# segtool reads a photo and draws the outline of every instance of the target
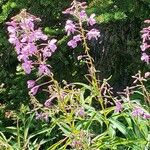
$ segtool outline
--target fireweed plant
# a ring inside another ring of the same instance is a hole
[[[94,26],[96,23],[95,14],[87,15],[86,10],[87,6],[85,2],[79,2],[75,0],[71,3],[71,7],[62,12],[66,15],[70,15],[72,19],[68,19],[66,22],[65,29],[69,39],[67,45],[72,49],[76,48],[79,44],[83,46],[83,55],[77,58],[83,60],[86,62],[89,74],[85,75],[90,84],[75,82],[77,83],[70,83],[64,82],[63,88],[54,78],[51,66],[47,63],[49,59],[57,49],[57,39],[49,37],[43,33],[41,28],[37,28],[35,23],[41,20],[40,19],[26,12],[26,10],[22,10],[20,14],[12,18],[10,22],[7,22],[9,35],[9,41],[15,48],[18,58],[22,65],[22,67],[26,74],[31,74],[32,71],[37,72],[37,79],[34,79],[27,81],[27,86],[29,90],[29,94],[31,98],[31,102],[34,106],[31,112],[35,112],[35,119],[43,124],[49,124],[52,130],[48,130],[50,135],[53,130],[57,130],[58,135],[53,135],[50,140],[52,144],[48,144],[41,148],[50,150],[59,149],[70,149],[83,150],[87,149],[91,150],[106,149],[132,149],[139,150],[143,149],[148,150],[150,145],[149,121],[150,117],[149,110],[150,103],[149,96],[149,92],[146,87],[145,84],[149,75],[148,72],[143,78],[140,72],[132,77],[135,79],[132,87],[128,87],[117,97],[113,96],[112,88],[108,83],[109,78],[102,81],[97,80],[96,74],[97,72],[94,65],[94,61],[90,54],[90,49],[88,43],[92,40],[98,40],[100,33]],[[19,140],[18,145],[21,149],[31,149],[32,137],[29,136],[28,140],[25,143]],[[36,98],[36,94],[39,92],[46,92],[48,97],[42,105]],[[141,98],[134,99],[135,94],[139,94]],[[146,58],[142,56],[142,60],[149,62]],[[43,78],[47,78],[47,82],[42,82]],[[146,28],[142,33],[148,32]]]

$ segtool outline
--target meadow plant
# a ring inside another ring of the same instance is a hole
[[[83,149],[89,149],[93,150],[100,149],[134,149],[139,150],[144,149],[148,150],[150,141],[149,134],[149,123],[150,115],[148,109],[150,103],[149,98],[149,92],[143,82],[147,82],[148,72],[143,78],[140,72],[132,77],[135,79],[132,87],[127,87],[119,96],[115,97],[113,93],[113,88],[108,83],[109,78],[101,81],[97,80],[96,70],[94,65],[94,61],[90,54],[89,41],[96,40],[100,37],[100,33],[94,26],[96,23],[95,14],[87,15],[86,10],[87,7],[86,2],[80,2],[73,0],[70,7],[62,13],[69,15],[73,18],[66,21],[65,30],[70,39],[66,44],[72,49],[76,48],[79,44],[83,46],[83,55],[78,57],[80,59],[84,59],[87,65],[88,72],[85,76],[89,82],[89,84],[81,83],[77,82],[73,83],[67,83],[62,86],[55,80],[52,71],[51,65],[47,63],[49,59],[57,49],[56,42],[58,41],[54,38],[50,38],[42,32],[42,29],[36,27],[35,23],[41,20],[40,19],[26,12],[26,10],[22,10],[20,14],[12,18],[10,22],[7,22],[9,35],[9,42],[13,44],[18,55],[18,59],[21,63],[26,74],[31,74],[32,71],[37,72],[37,79],[32,79],[27,81],[27,84],[31,98],[31,103],[34,106],[31,112],[35,112],[35,121],[50,125],[52,131],[45,130],[41,133],[56,131],[57,135],[53,135],[51,138],[51,144],[44,149],[54,150],[55,149],[74,149],[78,150]],[[47,92],[47,99],[42,104],[36,99],[36,95],[43,87],[43,92]],[[149,28],[143,30],[143,40],[142,51],[146,50],[150,47],[145,47],[146,43],[149,38]],[[144,103],[142,106],[140,101],[131,98],[135,95],[137,92],[142,98]],[[146,53],[144,53],[141,59],[149,63],[149,56],[145,57]],[[31,145],[20,143],[20,148],[22,144],[24,150]],[[43,78],[47,79],[47,81],[43,83]],[[27,139],[29,143],[31,138]],[[40,135],[41,132],[37,134]]]

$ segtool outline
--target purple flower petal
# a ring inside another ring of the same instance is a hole
[[[142,53],[142,55],[141,60],[147,62],[145,63],[149,64],[149,57],[146,53]]]
[[[143,116],[144,119],[150,119],[150,114],[148,114],[144,113]]]
[[[27,82],[28,88],[30,88],[34,87],[35,83],[35,81],[33,80],[28,80]]]
[[[32,95],[36,95],[39,88],[39,86],[34,86],[36,87],[33,87],[30,91]]]
[[[77,47],[77,42],[75,40],[71,40],[66,44],[69,46],[73,48]]]
[[[25,73],[30,74],[32,69],[32,61],[27,61],[23,63],[22,66],[25,72]]]
[[[94,26],[92,25],[96,24],[96,20],[94,19],[95,15],[96,14],[91,14],[91,15],[88,19],[88,25]]]
[[[83,40],[81,39],[81,35],[77,35],[73,37],[73,40],[76,42]]]
[[[44,106],[48,108],[50,108],[52,104],[52,99],[49,99],[45,101]]]
[[[69,36],[72,32],[73,34],[75,31],[76,26],[74,25],[73,21],[69,20],[67,20],[66,23],[65,30]]]
[[[50,74],[50,70],[51,69],[47,68],[51,66],[46,64],[42,64],[39,66],[39,70],[38,73],[40,76],[44,74],[45,75],[49,75]]]
[[[86,10],[82,10],[79,14],[81,19],[83,20],[87,18],[87,15],[85,11]]]
[[[139,117],[143,115],[144,113],[144,111],[139,107],[138,107],[134,108],[134,110],[132,111],[132,115],[135,117]]]
[[[115,111],[116,112],[118,113],[122,111],[122,105],[120,101],[116,101],[115,104],[116,104]]]
[[[54,44],[58,41],[55,39],[50,40],[52,41],[48,41],[48,49],[49,47],[51,51],[54,52],[57,48],[56,44]]]
[[[100,38],[100,33],[97,29],[94,29],[90,30],[87,34],[87,36],[88,40],[95,39],[97,40],[99,36]]]

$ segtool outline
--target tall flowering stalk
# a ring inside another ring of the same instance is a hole
[[[86,2],[79,2],[75,0],[73,0],[72,4],[71,2],[71,7],[67,9],[62,13],[67,14],[73,16],[74,20],[67,20],[66,23],[65,29],[67,33],[68,36],[71,36],[71,40],[68,42],[68,46],[69,46],[72,48],[76,48],[79,43],[82,43],[82,45],[84,49],[84,54],[83,58],[86,59],[86,63],[88,68],[89,73],[89,77],[88,80],[91,84],[96,92],[95,95],[97,97],[102,109],[104,113],[105,119],[106,117],[106,115],[104,110],[105,108],[102,93],[102,89],[100,83],[101,82],[97,80],[96,71],[94,64],[94,61],[90,54],[90,49],[88,43],[92,40],[98,40],[99,36],[100,38],[100,32],[94,27],[95,23],[96,25],[95,14],[92,14],[88,17],[86,10],[87,7]],[[85,26],[88,26],[89,30],[85,29]],[[79,57],[82,59],[82,56]]]
[[[141,49],[142,53],[141,60],[147,63],[148,65],[150,61],[149,51],[150,49],[150,26],[143,28],[142,32],[141,30],[142,36],[142,42]],[[145,24],[146,23],[150,24],[150,20],[145,20]]]
[[[84,49],[84,59],[86,59],[86,63],[88,68],[89,73],[89,77],[88,80],[91,84],[95,93],[95,97],[97,97],[97,100],[100,104],[100,108],[101,106],[104,116],[106,125],[108,125],[107,119],[107,115],[105,112],[105,101],[104,103],[102,92],[103,90],[100,84],[100,81],[97,80],[96,71],[94,64],[94,61],[90,54],[90,49],[88,45],[89,41],[94,40],[98,40],[99,36],[100,38],[100,32],[94,27],[95,23],[96,25],[95,14],[91,14],[88,18],[88,16],[86,13],[86,9],[87,7],[86,2],[79,2],[75,0],[73,0],[73,1],[70,8],[67,9],[62,13],[67,14],[73,16],[74,20],[67,20],[66,23],[65,29],[67,33],[67,35],[72,37],[72,39],[68,42],[68,46],[69,46],[72,48],[76,48],[78,44],[79,43],[81,42]],[[85,26],[88,26],[89,30],[85,29]],[[81,58],[82,60],[82,56],[80,56]]]
[[[27,81],[27,84],[31,94],[35,96],[38,91],[39,87],[40,87],[49,83],[50,82],[43,83],[38,85],[37,83],[44,77],[47,76],[52,78],[53,75],[51,71],[51,67],[47,62],[47,61],[56,50],[57,48],[56,44],[57,40],[55,39],[51,39],[49,40],[47,35],[46,35],[42,32],[41,28],[36,28],[35,26],[35,22],[40,21],[40,19],[26,12],[25,8],[24,10],[22,10],[20,14],[16,16],[11,19],[11,22],[7,22],[8,27],[7,29],[9,33],[9,42],[14,45],[16,51],[18,56],[18,61],[22,62],[22,67],[24,70],[26,74],[29,74],[33,71],[31,70],[35,70],[39,73],[37,73],[38,78],[35,80],[31,80]]]
[[[86,61],[93,84],[94,84],[97,82],[96,79],[96,72],[93,62],[94,64],[94,61],[90,55],[89,52],[90,50],[87,43],[91,40],[97,40],[100,36],[100,32],[92,26],[96,25],[95,14],[91,14],[89,18],[87,14],[86,13],[86,2],[82,2],[82,3],[75,0],[74,0],[71,5],[71,7],[67,9],[62,13],[67,14],[68,14],[74,17],[74,21],[72,20],[67,20],[66,23],[65,29],[67,33],[67,35],[72,37],[72,39],[68,42],[68,46],[69,46],[72,48],[76,48],[79,43],[81,42],[84,48],[84,54],[85,52],[84,59],[86,55]],[[84,29],[84,25],[86,25],[92,29],[88,30]],[[81,57],[82,59],[82,56]]]

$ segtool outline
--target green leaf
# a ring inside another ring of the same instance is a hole
[[[38,135],[48,132],[50,132],[54,129],[55,125],[51,125],[50,127],[46,128],[40,130],[35,133],[30,134],[29,139],[30,139]]]
[[[56,150],[58,146],[60,146],[66,139],[67,138],[63,139],[57,142],[48,148],[47,150]]]
[[[112,124],[113,129],[114,128],[117,128],[123,135],[127,136],[128,134],[126,126],[122,123],[115,119],[111,118],[109,120]]]
[[[66,136],[71,136],[71,130],[70,126],[63,122],[58,122],[57,124],[62,131]]]

